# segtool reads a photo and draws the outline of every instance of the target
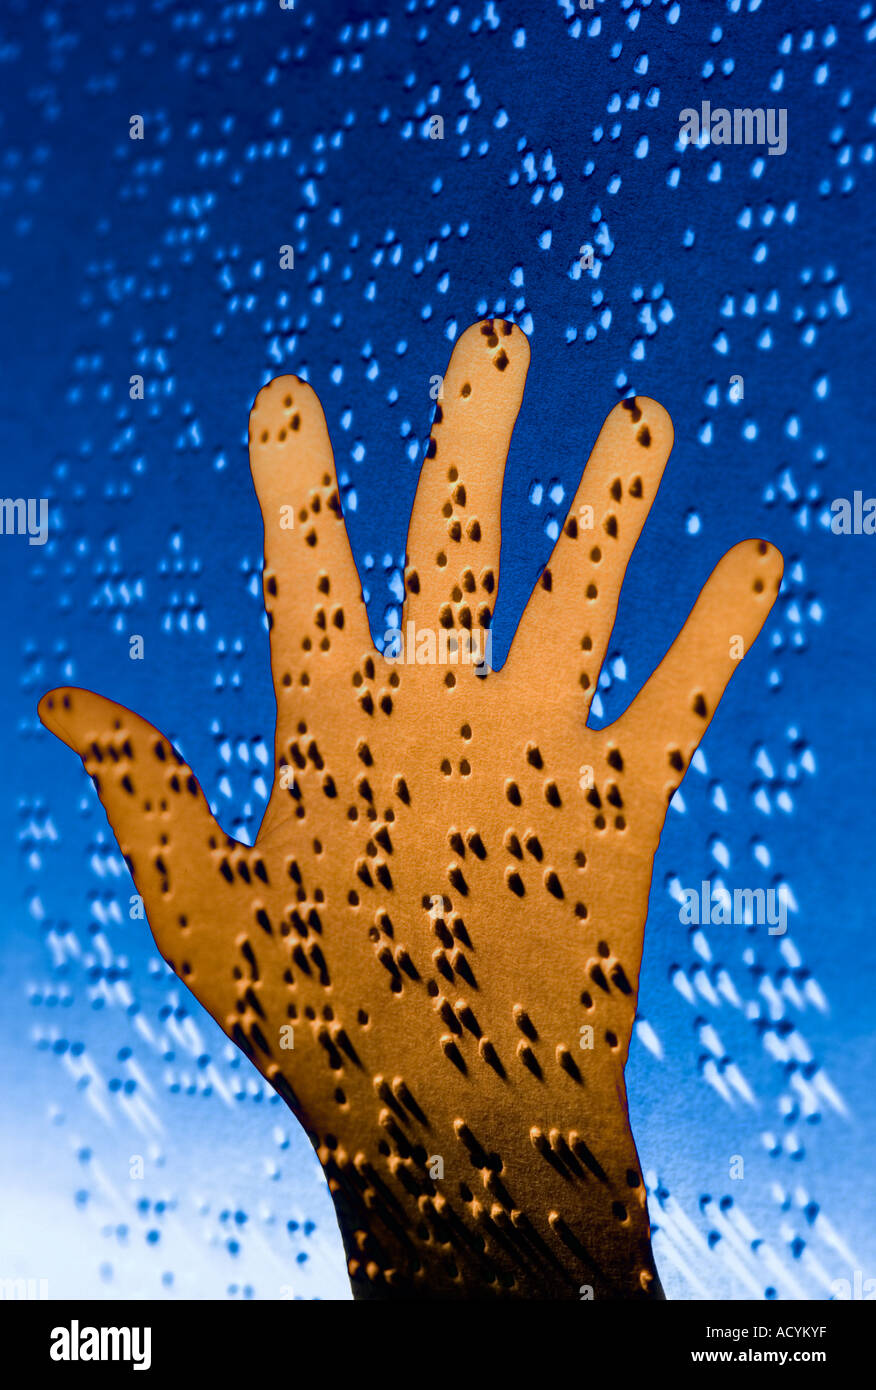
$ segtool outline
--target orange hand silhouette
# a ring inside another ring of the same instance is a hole
[[[365,1297],[659,1297],[642,1177],[627,1115],[624,1070],[635,1012],[652,862],[667,807],[737,665],[740,636],[747,651],[775,600],[783,569],[778,551],[756,539],[737,544],[717,565],[672,648],[628,710],[612,725],[595,732],[586,722],[628,563],[672,447],[672,422],[654,400],[629,398],[612,411],[602,428],[555,550],[526,608],[504,668],[478,672],[497,592],[503,469],[528,370],[529,344],[518,328],[497,320],[470,327],[452,352],[409,527],[403,659],[391,662],[374,650],[342,515],[324,414],[312,388],[293,376],[276,379],[259,393],[250,416],[250,465],[265,525],[264,587],[277,709],[274,788],[255,846],[239,845],[220,830],[190,769],[156,730],[132,712],[86,691],[58,688],[39,703],[43,723],[84,758],[141,895],[157,945],[182,980],[291,1106],[318,1150],[336,1205],[355,1295]]]

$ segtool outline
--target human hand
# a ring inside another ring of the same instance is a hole
[[[457,342],[448,368],[410,523],[402,634],[416,634],[401,660],[390,662],[374,649],[344,524],[323,410],[310,385],[288,375],[260,391],[250,417],[250,463],[265,525],[264,585],[277,709],[274,788],[254,846],[234,842],[219,828],[190,769],[150,723],[88,691],[62,687],[42,697],[39,717],[84,760],[131,870],[159,950],[185,984],[291,1106],[315,1145],[335,1202],[357,1297],[572,1297],[655,1297],[661,1294],[651,1252],[644,1186],[629,1123],[623,1074],[634,1019],[652,863],[669,797],[680,781],[738,662],[737,637],[747,652],[773,604],[783,572],[780,554],[762,541],[744,540],[720,560],[670,651],[626,712],[606,729],[588,730],[587,716],[614,620],[622,580],[672,447],[672,422],[658,403],[641,397],[621,402],[604,423],[557,544],[525,610],[505,666],[478,674],[498,587],[502,472],[528,369],[529,344],[518,328],[498,320],[473,325]],[[445,639],[471,632],[475,662]]]

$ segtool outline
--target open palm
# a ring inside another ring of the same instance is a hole
[[[739,659],[757,635],[776,596],[783,566],[778,551],[756,539],[737,544],[717,566],[669,653],[620,720],[596,732],[586,722],[628,564],[673,444],[669,415],[648,398],[627,399],[611,412],[602,429],[557,544],[528,604],[504,668],[488,670],[488,636],[498,586],[502,474],[530,360],[527,339],[515,326],[496,320],[473,325],[458,341],[448,368],[410,523],[401,651],[393,662],[374,650],[344,524],[323,410],[311,387],[289,375],[260,391],[250,417],[250,462],[265,524],[264,584],[277,710],[274,789],[255,846],[240,845],[220,830],[190,769],[152,726],[122,707],[83,690],[57,689],[39,703],[42,722],[83,757],[132,873],[160,951],[190,990],[288,1102],[314,1143],[335,1200],[355,1294],[364,1297],[653,1297],[661,1294],[651,1253],[644,1186],[627,1115],[624,1070],[634,1018],[652,862],[667,807]]]

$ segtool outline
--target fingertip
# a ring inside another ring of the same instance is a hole
[[[74,709],[75,688],[59,687],[44,694],[37,706],[38,717],[46,729],[74,751],[78,751],[76,744],[68,730],[68,726]]]
[[[321,424],[325,428],[324,414],[320,398],[310,383],[291,373],[273,379],[260,389],[255,398],[249,417],[249,447],[300,440],[306,429],[312,432],[314,424]]]
[[[674,426],[668,411],[657,401],[651,397],[633,395],[626,397],[614,406],[603,425],[604,430],[607,426],[611,436],[625,439],[630,434],[637,447],[636,452],[644,465],[651,459],[655,467],[663,467],[672,449],[674,441]],[[615,431],[623,431],[622,436],[616,436]]]
[[[749,575],[753,594],[773,602],[780,589],[784,571],[784,556],[776,546],[761,538],[749,538],[736,544],[725,557],[742,576]]]
[[[505,346],[506,351],[511,351],[528,364],[531,356],[531,347],[529,338],[519,325],[503,319],[494,319],[492,322],[494,335],[498,337],[500,344]]]
[[[495,369],[497,382],[512,383],[520,372],[524,375],[528,369],[531,355],[529,339],[519,326],[507,320],[496,318],[484,318],[473,323],[461,334],[454,347],[451,361],[461,362],[472,367],[488,365]]]
[[[784,572],[784,557],[781,551],[773,544],[763,539],[759,538],[755,541],[759,558],[780,583]]]
[[[336,477],[332,450],[323,408],[318,394],[309,383],[294,375],[289,374],[273,379],[259,391],[250,413],[248,435],[250,469],[264,515],[266,506],[281,505],[281,498],[288,502],[286,495],[290,481],[310,489],[336,489]]]
[[[666,443],[667,451],[671,448],[674,441],[674,426],[670,415],[666,408],[659,402],[651,397],[640,396],[636,398],[642,413],[644,422],[653,434],[658,434]]]
[[[294,374],[289,373],[272,379],[259,389],[253,401],[249,417],[261,412],[267,406],[272,405],[285,398],[290,397],[290,406],[294,401],[295,391],[308,384]]]

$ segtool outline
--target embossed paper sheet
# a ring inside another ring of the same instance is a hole
[[[850,1],[434,4],[10,4],[0,18],[0,311],[4,324],[1,568],[6,599],[4,862],[0,1279],[36,1298],[341,1299],[356,1294],[646,1296],[660,1286],[671,1300],[865,1299],[876,1287],[869,1153],[873,1130],[872,919],[873,335],[874,5]],[[50,690],[97,692],[162,732],[158,744],[125,716],[116,729],[77,695],[44,721],[85,758],[87,770],[41,723],[36,707]],[[160,825],[162,790],[178,768],[220,833]],[[136,800],[136,828],[119,847],[98,792]],[[441,638],[476,633],[471,657]],[[330,1191],[348,1202],[343,1241]]]

